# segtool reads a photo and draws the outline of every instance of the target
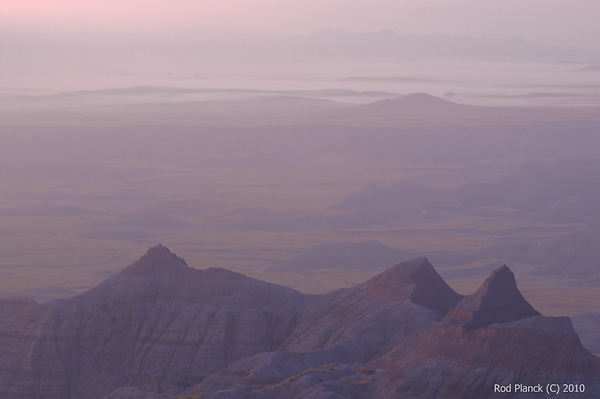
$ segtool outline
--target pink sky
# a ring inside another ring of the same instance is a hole
[[[229,36],[222,28],[257,34],[246,41],[238,39],[241,35],[230,35],[238,40],[226,50],[231,54],[244,53],[250,43],[273,43],[259,34],[302,35],[325,28],[364,32],[391,30],[401,34],[442,34],[506,39],[518,37],[554,48],[577,46],[584,49],[575,51],[580,62],[595,63],[600,50],[600,25],[596,22],[600,11],[600,0],[460,0],[143,0],[0,0],[0,49],[5,61],[0,64],[0,74],[11,87],[32,86],[57,87],[81,79],[81,87],[95,87],[101,84],[89,76],[112,77],[165,76],[170,73],[213,73],[207,65],[234,65],[229,58],[221,58],[222,43],[226,43]],[[197,48],[210,49],[214,45],[212,55],[206,59],[188,49]],[[256,65],[267,62],[256,55]],[[202,42],[202,46],[189,44]]]
[[[2,0],[0,7],[0,25],[6,29],[58,31],[71,30],[88,30],[105,31],[112,30],[159,31],[179,29],[205,29],[226,28],[253,32],[304,33],[324,28],[369,31],[388,29],[405,33],[411,32],[419,34],[444,33],[463,35],[512,37],[520,36],[537,40],[546,38],[557,41],[588,41],[593,44],[600,35],[600,25],[596,22],[600,11],[600,0],[451,0],[304,0],[300,1],[266,0],[38,0]]]

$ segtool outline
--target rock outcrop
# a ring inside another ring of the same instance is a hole
[[[503,323],[540,315],[524,298],[517,287],[514,275],[508,267],[505,265],[495,270],[475,293],[464,298],[447,314],[446,318],[454,320],[462,324],[468,329],[475,329],[497,323]]]
[[[284,347],[287,350],[300,351],[336,348],[347,357],[343,361],[367,361],[402,343],[404,350],[410,350],[415,335],[430,329],[444,316],[448,309],[454,307],[461,297],[445,283],[425,258],[419,258],[412,261],[400,263],[366,282],[347,289],[341,289],[325,295],[314,297],[304,311],[296,329]]]
[[[157,245],[130,266],[89,291],[69,299],[40,304],[26,298],[0,299],[0,398],[51,399],[194,399],[347,398],[472,398],[503,397],[493,393],[493,384],[561,382],[583,383],[590,398],[600,396],[600,360],[582,347],[569,319],[543,317],[528,304],[518,290],[513,274],[506,266],[494,271],[477,292],[464,298],[449,287],[424,257],[399,264],[363,284],[324,295],[305,295],[290,289],[256,280],[224,269],[195,270],[166,248]]]
[[[54,301],[43,305],[30,304],[19,314],[2,324],[1,342],[14,350],[12,357],[1,356],[0,398],[34,398],[87,399],[100,398],[122,386],[134,386],[149,392],[178,392],[244,357],[277,349],[296,327],[296,321],[306,296],[290,289],[259,281],[222,269],[197,270],[189,267],[165,247],[159,246],[150,249],[140,260],[86,293],[67,300]]]

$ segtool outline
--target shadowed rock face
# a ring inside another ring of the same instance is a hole
[[[458,302],[462,297],[449,287],[446,283],[439,275],[427,259],[423,257],[408,262],[404,262],[397,265],[384,272],[365,283],[372,294],[381,296],[386,295],[397,295],[403,290],[409,293],[408,298],[413,303],[429,309],[439,314],[443,317],[449,310],[455,307]]]
[[[402,397],[429,398],[488,398],[495,382],[537,383],[563,381],[586,384],[588,394],[600,396],[600,360],[584,350],[568,318],[544,318],[527,303],[517,289],[512,272],[506,266],[495,271],[475,294],[463,297],[453,292],[424,257],[399,264],[363,284],[324,295],[311,296],[221,269],[195,270],[163,246],[153,247],[135,263],[82,295],[41,305],[27,299],[0,300],[0,397],[10,399],[115,399],[234,398],[238,399],[301,398],[379,398]]]
[[[401,359],[393,355],[387,367],[391,376],[401,382],[400,386],[395,383],[382,388],[389,395],[399,389],[409,397],[438,398],[454,397],[467,398],[500,398],[504,396],[494,392],[494,385],[499,383],[504,385],[519,383],[527,385],[544,384],[567,377],[577,382],[592,381],[599,382],[600,361],[584,349],[568,317],[542,317],[523,297],[517,287],[513,272],[505,265],[493,271],[474,294],[465,297],[449,312],[441,323],[426,334],[416,345],[409,355]],[[512,397],[527,397],[528,394],[515,393],[513,388]]]
[[[517,287],[514,275],[508,267],[505,265],[493,271],[490,277],[486,279],[482,285],[475,293],[464,298],[447,314],[446,319],[452,319],[462,324],[468,329],[475,329],[497,323],[503,323],[540,315],[523,297]]]
[[[67,300],[55,301],[44,305],[30,304],[21,312],[13,312],[10,321],[2,323],[0,341],[18,349],[11,360],[3,355],[0,373],[0,398],[33,398],[88,399],[99,398],[119,387],[132,385],[149,392],[177,392],[246,356],[277,349],[295,328],[298,315],[306,297],[291,289],[262,282],[222,269],[197,270],[189,267],[166,248],[159,246],[150,249],[140,260],[86,293]]]
[[[441,278],[425,258],[419,258],[412,261],[400,263],[366,282],[347,289],[338,290],[325,295],[313,297],[308,307],[304,309],[296,329],[285,345],[286,350],[301,351],[327,349],[335,349],[340,352],[339,356],[348,362],[365,362],[401,344],[405,352],[412,347],[414,334],[421,333],[435,326],[436,322],[442,319],[446,311],[456,305],[461,296],[455,293]]]
[[[125,269],[115,277],[123,279],[130,276],[141,275],[146,275],[154,277],[165,276],[173,276],[189,272],[193,270],[186,264],[185,260],[179,257],[161,244],[149,249],[141,258]]]
[[[444,316],[462,297],[449,287],[425,257],[420,266],[414,272],[411,277],[415,284],[415,288],[411,294],[411,301],[416,304],[425,307],[434,311]]]

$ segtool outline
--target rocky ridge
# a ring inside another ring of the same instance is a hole
[[[447,316],[448,319],[452,319],[464,325],[465,329],[475,329],[497,323],[503,323],[541,315],[523,298],[517,287],[514,275],[507,266],[503,265],[492,273],[475,293],[464,298],[457,304]]]
[[[473,295],[462,297],[448,286],[424,257],[399,264],[362,284],[323,295],[305,295],[288,288],[267,283],[222,269],[195,270],[163,246],[153,247],[135,263],[89,291],[69,299],[40,304],[25,298],[0,301],[0,398],[88,399],[277,398],[381,398],[396,397],[435,398],[473,398],[500,397],[492,392],[495,383],[562,381],[585,384],[589,395],[600,395],[600,360],[584,350],[568,318],[543,317],[529,305],[518,290],[513,274],[505,265],[494,272]]]

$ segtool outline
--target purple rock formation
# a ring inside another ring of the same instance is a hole
[[[506,266],[493,272],[477,292],[465,298],[453,292],[424,257],[399,264],[363,284],[324,295],[304,295],[291,289],[255,280],[223,269],[195,270],[163,246],[153,247],[136,262],[89,291],[69,299],[40,304],[26,298],[0,299],[0,397],[10,399],[160,399],[201,398],[205,399],[336,398],[494,398],[493,384],[520,382],[540,383],[562,381],[585,384],[589,397],[600,397],[600,360],[583,348],[568,318],[544,318],[528,304],[517,289],[513,274]]]
[[[493,324],[513,321],[540,315],[523,297],[517,287],[514,275],[508,267],[505,265],[493,271],[475,293],[462,299],[455,308],[447,314],[446,319],[452,319],[463,324],[468,329],[474,329]]]

